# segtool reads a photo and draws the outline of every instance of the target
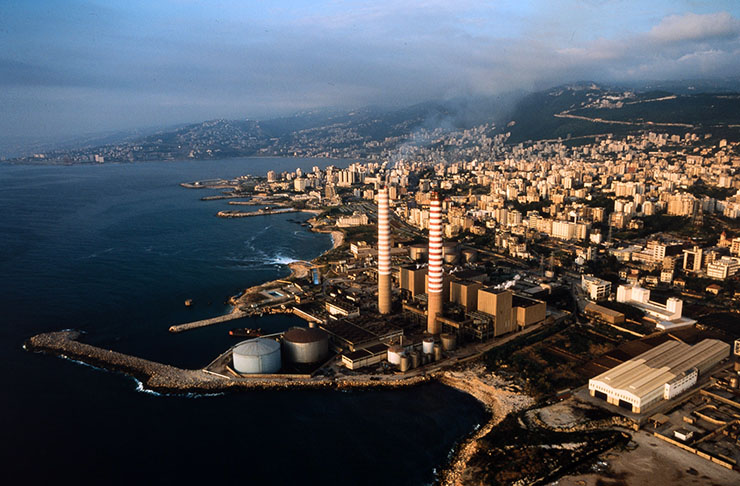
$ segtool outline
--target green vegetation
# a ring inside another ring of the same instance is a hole
[[[722,188],[705,184],[701,179],[698,179],[692,186],[687,189],[688,192],[699,198],[704,197],[710,197],[719,200],[723,200],[735,194],[736,189],[732,188]]]
[[[661,214],[659,215],[646,216],[642,218],[644,224],[643,228],[636,230],[629,230],[615,231],[613,235],[616,239],[629,240],[646,237],[652,234],[667,232],[672,232],[678,234],[684,233],[688,236],[692,235],[697,236],[692,227],[690,218],[678,216],[670,216]]]

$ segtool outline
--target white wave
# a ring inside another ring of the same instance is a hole
[[[204,398],[222,396],[226,394],[224,392],[206,393],[196,393],[192,392],[182,393],[163,393],[157,392],[153,390],[147,389],[141,381],[135,378],[131,378],[136,382],[136,391],[141,393],[145,393],[151,395],[159,397],[169,397],[194,398]]]
[[[98,257],[101,255],[109,253],[116,249],[113,247],[97,252],[94,252],[86,256],[83,256],[78,259],[84,260],[87,259],[93,259]]]
[[[66,360],[76,364],[82,365],[99,371],[108,371],[103,368],[93,365],[90,364],[83,361],[72,358],[64,354],[60,354],[59,357]]]
[[[133,379],[136,384],[136,391],[142,393],[150,394],[154,396],[164,396],[161,393],[148,389],[144,387],[143,382],[135,378],[133,378]]]
[[[282,254],[277,254],[265,262],[271,264],[283,265],[287,265],[295,262],[299,260]]]

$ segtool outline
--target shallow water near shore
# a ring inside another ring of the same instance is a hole
[[[487,417],[475,399],[436,383],[407,389],[340,392],[313,390],[254,391],[206,397],[160,396],[138,392],[135,380],[65,360],[22,351],[22,341],[39,332],[71,328],[85,330],[84,342],[187,368],[199,368],[236,341],[226,334],[231,327],[248,326],[275,332],[304,322],[293,316],[277,315],[244,319],[174,335],[166,331],[170,325],[218,315],[229,309],[224,300],[243,289],[288,274],[287,261],[312,258],[331,247],[331,235],[313,233],[293,221],[305,221],[311,215],[300,213],[228,220],[215,217],[217,211],[228,208],[228,200],[200,201],[201,197],[218,191],[183,189],[178,182],[312,167],[347,164],[340,161],[256,158],[221,161],[154,162],[125,165],[56,167],[0,166],[0,275],[0,300],[4,314],[0,331],[1,368],[6,382],[0,400],[3,440],[0,449],[5,476],[29,484],[58,481],[80,484],[156,482],[167,484],[236,480],[250,484],[375,484],[380,481],[412,485],[429,484],[454,444]],[[184,299],[194,299],[192,308],[183,306]]]

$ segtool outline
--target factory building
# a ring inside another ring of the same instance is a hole
[[[540,301],[514,294],[512,301],[512,318],[515,322],[516,326],[523,328],[544,320],[546,317],[546,306],[545,302]]]
[[[440,334],[441,329],[441,325],[437,322],[436,317],[442,314],[443,300],[442,296],[443,286],[442,222],[441,203],[438,193],[432,193],[430,204],[429,229],[429,254],[428,277],[428,297],[427,320],[427,332],[434,335]]]
[[[621,324],[625,322],[625,316],[623,313],[589,302],[584,309],[585,314],[586,314],[609,324]]]
[[[512,318],[512,311],[513,293],[508,290],[502,290],[491,288],[487,288],[478,290],[478,303],[477,310],[488,315],[493,317],[493,323],[494,329],[493,336],[496,337],[516,330],[516,322]]]
[[[281,367],[281,348],[280,343],[272,339],[258,338],[243,342],[235,347],[232,352],[232,356],[234,368],[238,373],[247,374],[269,374],[278,372]]]
[[[381,188],[378,193],[378,309],[380,314],[390,314],[392,305],[391,282],[391,249],[390,234],[389,211],[389,200],[387,188]]]
[[[591,395],[636,413],[643,413],[658,404],[663,400],[672,398],[695,384],[698,377],[730,355],[730,345],[724,342],[712,339],[706,339],[693,346],[677,341],[668,341],[589,380],[589,391]]]
[[[419,268],[415,265],[402,266],[400,270],[400,287],[403,293],[412,298],[417,295],[425,292],[426,268]]]
[[[316,363],[325,359],[328,354],[328,334],[323,330],[316,328],[306,328],[296,327],[290,329],[283,334],[283,354],[286,361],[292,363],[305,364]]]
[[[663,330],[668,330],[683,327],[690,326],[696,323],[695,320],[682,316],[682,311],[683,301],[672,297],[667,299],[665,304],[650,300],[650,290],[634,285],[620,285],[617,290],[617,302],[630,304],[643,310],[647,316],[656,322],[656,328]]]
[[[459,280],[454,280],[450,282],[449,301],[463,306],[467,310],[476,310],[478,303],[478,291],[483,288],[482,284],[480,282]]]
[[[370,366],[382,362],[387,356],[388,346],[381,344],[376,344],[376,345],[343,354],[342,357],[342,362],[345,367],[351,370],[356,370],[366,366]]]

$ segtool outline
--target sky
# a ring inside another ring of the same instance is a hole
[[[369,105],[404,106],[423,101],[541,89],[565,83],[585,80],[608,83],[740,77],[740,1],[734,0],[551,0],[515,1],[438,0],[312,1],[282,0],[250,1],[142,0],[110,1],[70,0],[0,0],[0,137],[54,137],[193,122],[219,118],[264,118],[318,108],[354,108]]]

